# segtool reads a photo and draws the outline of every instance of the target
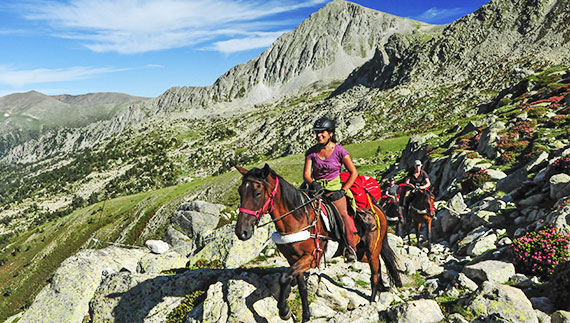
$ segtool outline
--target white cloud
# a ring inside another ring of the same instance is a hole
[[[266,20],[273,15],[302,8],[315,6],[328,0],[301,1],[297,0],[225,0],[165,0],[161,1],[143,0],[70,0],[69,2],[41,1],[25,7],[25,17],[30,20],[47,22],[56,36],[81,40],[86,47],[97,52],[116,52],[128,54],[189,46],[208,41],[222,42],[222,45],[216,45],[211,48],[223,48],[227,53],[228,46],[236,35],[247,35],[260,42],[262,37],[267,40],[269,36],[249,36],[261,32],[276,32],[267,29],[281,24],[278,19]],[[224,45],[223,40],[230,41]]]
[[[440,23],[445,20],[452,18],[456,19],[462,16],[468,12],[468,10],[461,8],[452,8],[446,9],[430,8],[421,14],[414,17],[414,19],[430,23]]]
[[[42,68],[36,69],[20,69],[20,70],[4,66],[0,66],[0,84],[2,84],[17,88],[32,84],[82,80],[109,73],[124,71],[128,69],[121,69],[106,67],[101,68],[87,67],[80,66],[76,67],[53,69]]]

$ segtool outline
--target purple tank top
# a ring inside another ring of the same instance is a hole
[[[343,147],[336,143],[333,153],[327,158],[323,160],[317,156],[318,149],[317,146],[314,146],[309,149],[306,154],[306,159],[310,159],[312,162],[312,175],[314,179],[318,180],[322,179],[331,180],[339,176],[343,164],[342,161],[344,157],[348,155],[348,153]]]

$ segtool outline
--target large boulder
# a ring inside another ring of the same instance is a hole
[[[90,304],[91,322],[144,322],[153,323],[165,322],[167,317],[184,299],[187,295],[199,290],[205,290],[210,282],[218,278],[221,272],[213,270],[195,270],[176,275],[136,274],[125,272],[114,273],[106,277],[96,291]]]
[[[424,299],[420,300],[415,300],[394,306],[388,309],[388,313],[390,321],[404,323],[418,323],[439,322],[444,320],[445,318],[439,306],[436,301],[429,299]]]
[[[570,195],[570,175],[565,174],[557,174],[552,176],[549,181],[550,183],[550,198],[557,200],[563,197]]]
[[[192,239],[191,239],[184,233],[177,229],[172,225],[168,225],[166,229],[164,237],[164,241],[172,246],[172,250],[184,256],[188,256],[198,248],[198,243]]]
[[[497,155],[496,147],[496,143],[499,138],[499,132],[505,129],[505,123],[500,121],[499,121],[492,124],[488,127],[483,130],[479,141],[477,147],[477,152],[482,155],[488,158],[494,159]]]
[[[455,195],[449,200],[448,205],[449,209],[453,212],[458,213],[462,213],[467,207],[467,206],[464,201],[463,197],[461,193],[458,193]]]
[[[253,235],[249,240],[243,241],[239,240],[235,234],[235,224],[229,224],[218,229],[210,235],[204,238],[205,246],[190,259],[190,265],[195,264],[198,260],[205,259],[210,261],[217,260],[221,261],[225,268],[236,268],[256,258],[267,245],[267,243],[273,243],[269,240],[274,229],[272,224],[256,228]],[[270,220],[270,217],[263,217],[262,222]]]
[[[207,296],[201,307],[201,311],[195,311],[192,315],[197,321],[206,322],[293,322],[293,320],[284,321],[279,318],[277,306],[277,302],[263,283],[261,279],[254,274],[249,273],[246,275],[242,275],[238,278],[219,281],[209,286],[207,292]]]
[[[103,273],[117,272],[123,269],[132,272],[136,271],[138,261],[146,253],[140,250],[131,250],[112,246],[104,249],[96,250],[89,249],[81,251],[75,255],[65,260],[56,271],[48,285],[41,290],[30,307],[22,317],[21,322],[82,322],[84,317],[88,314],[89,302],[93,297],[97,288],[101,282]]]
[[[484,318],[484,321],[499,322],[523,322],[538,323],[537,316],[530,301],[520,289],[489,281],[485,281],[482,285],[469,299],[467,303],[467,307],[480,318]]]
[[[553,313],[551,317],[551,323],[570,323],[570,312],[560,310]]]
[[[515,273],[515,269],[513,264],[506,262],[499,261],[495,260],[487,260],[475,264],[467,265],[464,267],[462,272],[471,279],[476,282],[491,281],[499,283],[504,283],[508,281]]]
[[[187,203],[182,203],[179,208],[171,217],[171,224],[178,228],[190,238],[196,240],[208,234],[217,227],[219,220],[221,211],[225,209],[225,206],[201,201],[194,201]]]
[[[157,254],[148,254],[142,257],[139,262],[137,270],[142,273],[161,273],[161,272],[173,269],[184,268],[188,262],[187,258],[173,251],[168,252],[156,255]]]
[[[528,178],[528,171],[524,168],[520,168],[506,177],[498,181],[496,188],[498,191],[502,191],[508,193],[520,187]]]
[[[497,238],[495,234],[491,233],[480,238],[475,241],[468,246],[467,251],[467,255],[476,257],[490,250],[495,249],[495,245]]]

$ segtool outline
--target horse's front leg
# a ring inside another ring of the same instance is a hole
[[[279,315],[282,320],[289,320],[291,317],[291,311],[287,303],[287,299],[290,293],[291,289],[291,284],[293,276],[292,275],[292,268],[281,274],[279,282],[280,284],[280,289],[278,302],[277,306],[279,310]]]
[[[428,219],[427,224],[428,248],[428,254],[431,254],[431,223],[431,219]]]
[[[310,320],[310,312],[308,300],[308,292],[305,277],[304,275],[305,271],[311,268],[311,263],[315,260],[311,254],[306,254],[298,260],[291,268],[293,271],[293,275],[297,280],[299,292],[302,304],[302,322],[306,322]]]

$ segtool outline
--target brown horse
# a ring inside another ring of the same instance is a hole
[[[321,217],[315,211],[318,207],[316,202],[287,182],[266,164],[262,169],[254,168],[249,171],[240,167],[236,167],[243,176],[239,189],[240,201],[240,207],[235,232],[240,241],[250,239],[261,217],[267,212],[271,215],[278,234],[282,237],[290,237],[302,235],[306,237],[276,245],[290,265],[289,269],[280,276],[280,290],[278,302],[279,316],[284,320],[291,318],[291,311],[286,301],[290,293],[292,285],[297,284],[302,303],[302,321],[307,322],[310,317],[306,283],[304,275],[306,270],[317,267],[328,241],[333,239],[326,230]],[[380,254],[389,272],[390,277],[396,286],[402,286],[398,271],[395,254],[388,244],[387,235],[387,222],[381,210],[376,208],[379,220],[378,230],[359,232],[360,241],[357,247],[357,256],[359,261],[369,263],[371,271],[371,281],[372,291],[370,302],[374,301],[377,294],[378,288],[385,289],[382,280],[380,269]]]
[[[425,223],[427,227],[428,253],[431,253],[431,226],[435,213],[434,201],[435,199],[433,194],[429,190],[421,189],[416,189],[412,194],[414,195],[407,198],[411,198],[408,209],[406,219],[405,219],[408,238],[408,244],[410,244],[410,233],[411,225],[415,223],[417,241],[419,246],[421,234],[420,232],[422,224]]]

